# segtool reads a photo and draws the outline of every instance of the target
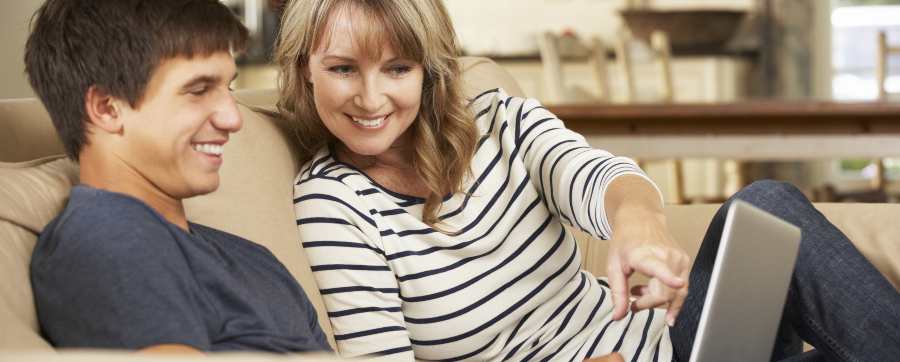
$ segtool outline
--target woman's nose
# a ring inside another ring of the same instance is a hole
[[[358,92],[353,99],[356,106],[369,113],[377,112],[386,103],[387,98],[378,80],[371,77],[362,82]]]

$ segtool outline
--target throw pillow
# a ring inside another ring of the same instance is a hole
[[[29,276],[30,257],[39,233],[47,223],[61,211],[65,204],[72,186],[78,182],[78,166],[62,156],[55,156],[22,163],[0,163],[0,279],[0,324],[4,329],[0,336],[0,350],[50,349],[52,347],[40,336]]]

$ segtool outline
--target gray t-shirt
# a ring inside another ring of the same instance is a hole
[[[116,348],[136,349],[159,344],[186,344],[205,351],[234,350],[257,350],[287,352],[330,349],[317,321],[316,312],[299,284],[266,248],[231,234],[191,223],[189,233],[169,222],[143,202],[129,196],[77,185],[72,191],[67,206],[42,232],[33,253],[31,264],[31,278],[40,325],[45,336],[56,347]]]

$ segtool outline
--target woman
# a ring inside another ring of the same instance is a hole
[[[659,192],[632,161],[593,148],[535,101],[507,96],[502,89],[488,90],[469,101],[461,97],[454,30],[440,0],[295,0],[287,7],[276,57],[281,69],[279,112],[296,126],[303,166],[294,186],[298,229],[327,307],[341,354],[347,356],[382,354],[400,359],[483,360],[579,360],[617,352],[632,360],[688,359],[721,227],[721,215],[715,219],[689,279],[690,259],[667,231]],[[873,305],[893,316],[865,319],[888,330],[886,345],[897,338],[899,297],[888,282],[812,206],[789,186],[759,182],[738,195],[804,228],[821,231],[804,235],[795,280],[807,284],[792,286],[783,325],[785,334],[799,333],[831,356],[869,358],[852,346],[866,338],[842,335],[845,325],[836,323],[814,308],[823,297],[818,287],[832,282],[852,288],[855,280],[875,281],[863,291],[884,297]],[[610,241],[608,282],[580,270],[578,246],[563,222]],[[828,256],[815,251],[832,250],[853,264],[839,278],[819,275],[805,265],[829,265]],[[651,277],[647,286],[628,287],[627,277],[636,271]],[[787,357],[797,346],[794,342],[777,345],[776,358]],[[845,307],[839,319],[847,321],[862,319]],[[778,202],[790,209],[770,207]]]

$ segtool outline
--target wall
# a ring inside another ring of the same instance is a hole
[[[828,2],[817,0],[775,0],[773,4],[777,27],[773,46],[776,57],[776,71],[778,80],[776,90],[776,96],[791,99],[806,99],[811,98],[830,99],[832,67],[831,62],[831,7]]]
[[[39,0],[7,0],[0,3],[0,49],[4,49],[0,54],[0,98],[8,98],[29,97],[33,95],[24,72],[24,46],[29,32],[28,25],[31,16],[43,1]]]
[[[445,0],[445,4],[452,18],[460,40],[467,52],[474,54],[512,54],[535,53],[537,49],[536,35],[545,31],[560,31],[568,28],[582,35],[598,35],[606,40],[613,39],[620,24],[618,10],[624,8],[628,0]],[[755,0],[638,0],[660,8],[706,8],[755,9]]]

